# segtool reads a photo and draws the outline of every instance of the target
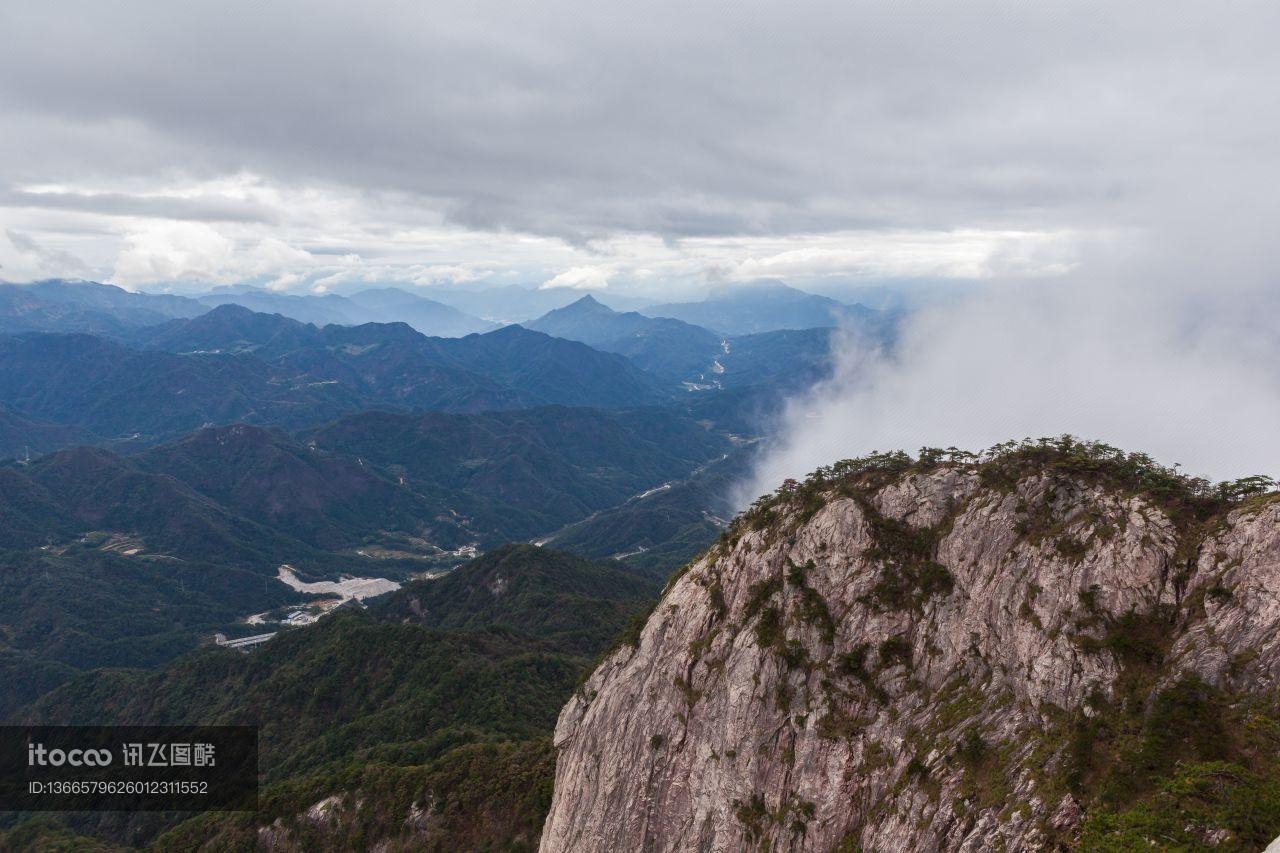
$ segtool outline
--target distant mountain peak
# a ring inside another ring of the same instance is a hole
[[[272,315],[265,312],[257,312],[247,307],[234,303],[225,303],[216,306],[199,316],[206,319],[220,316],[227,317],[248,317],[260,313],[266,316],[283,316],[278,314]]]
[[[705,301],[712,301],[726,297],[730,298],[744,294],[786,296],[797,298],[809,297],[814,295],[789,285],[779,279],[765,278],[719,285],[710,289]]]

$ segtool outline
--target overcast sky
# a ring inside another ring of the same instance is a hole
[[[140,288],[191,287],[250,280],[292,289],[341,288],[362,280],[437,283],[487,281],[644,291],[770,275],[802,283],[912,278],[1021,280],[1060,276],[1096,246],[1132,239],[1166,203],[1180,176],[1211,170],[1275,178],[1277,4],[1222,2],[962,3],[412,2],[9,2],[0,5],[0,278],[83,276]]]

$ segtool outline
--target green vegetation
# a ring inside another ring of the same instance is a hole
[[[1087,744],[1076,747],[1094,759],[1086,764],[1095,776],[1096,799],[1082,830],[1086,848],[1107,851],[1149,850],[1153,844],[1165,849],[1259,850],[1280,832],[1280,698],[1273,695],[1261,700],[1239,700],[1218,691],[1193,676],[1187,676],[1155,695],[1149,712],[1127,715],[1110,709],[1095,726],[1085,727]]]
[[[731,448],[726,438],[673,411],[658,409],[613,411],[552,406],[511,412],[472,414],[427,413],[415,415],[375,412],[354,415],[302,435],[302,440],[324,450],[388,470],[395,465],[406,488],[422,493],[443,515],[452,510],[467,518],[471,535],[486,546],[529,539],[582,520],[597,511],[617,508],[634,495],[668,481],[686,478],[695,468]],[[570,541],[575,552],[598,558],[629,549],[587,548],[596,542],[617,544],[626,531],[610,531],[603,522],[595,531]],[[656,525],[653,546],[680,530]]]
[[[1269,779],[1233,762],[1185,762],[1159,781],[1156,792],[1131,808],[1120,811],[1097,810],[1090,812],[1083,826],[1081,848],[1108,853],[1125,851],[1186,850],[1257,851],[1272,841],[1280,824],[1280,784],[1272,774]]]
[[[898,664],[909,667],[912,660],[912,648],[910,643],[905,637],[898,635],[884,640],[880,645],[878,650],[881,668]]]
[[[986,486],[1011,490],[1021,478],[1035,474],[1063,475],[1088,483],[1099,483],[1120,492],[1147,495],[1177,519],[1205,519],[1228,506],[1257,498],[1276,488],[1276,480],[1260,475],[1215,485],[1203,479],[1189,477],[1156,462],[1147,454],[1129,453],[1101,442],[1081,440],[1068,435],[1055,438],[1028,439],[1002,443],[976,454],[954,448],[922,448],[916,459],[901,451],[871,454],[817,469],[802,482],[787,480],[775,493],[761,497],[724,532],[725,540],[734,541],[744,529],[759,529],[762,518],[777,518],[781,512],[792,512],[800,524],[823,505],[828,494],[856,497],[867,494],[911,470],[926,471],[943,466],[977,471]]]
[[[213,448],[192,441],[128,459],[88,450],[1,469],[14,524],[0,532],[0,612],[0,673],[10,685],[0,712],[27,721],[258,723],[262,726],[263,800],[255,816],[205,815],[127,836],[105,817],[69,825],[109,839],[154,840],[157,850],[253,849],[259,828],[277,821],[302,849],[340,850],[403,836],[424,849],[533,849],[549,798],[555,756],[546,738],[560,710],[611,638],[635,646],[658,589],[653,574],[616,561],[593,562],[531,546],[503,546],[445,578],[411,584],[362,611],[341,612],[308,629],[284,634],[251,655],[196,646],[196,638],[249,611],[286,603],[292,595],[269,577],[284,554],[311,554],[317,572],[339,564],[325,548],[367,538],[378,518],[403,542],[416,535],[413,520],[463,494],[469,518],[433,521],[458,533],[533,528],[551,518],[576,517],[720,448],[718,436],[641,412],[583,416],[568,409],[461,418],[368,414],[311,433],[318,450],[261,430],[229,452],[225,471],[210,472]],[[1082,589],[1074,640],[1083,652],[1114,656],[1123,670],[1114,698],[1092,697],[1090,715],[1062,716],[1044,766],[1045,790],[1074,792],[1087,804],[1089,849],[1137,849],[1135,838],[1195,848],[1210,830],[1226,830],[1243,848],[1275,827],[1279,716],[1271,706],[1253,710],[1191,678],[1158,689],[1174,615],[1166,609],[1109,618],[1098,608],[1099,590]],[[952,589],[952,576],[935,559],[943,528],[921,530],[879,515],[869,492],[908,471],[948,466],[972,469],[998,490],[1040,470],[1154,496],[1182,524],[1211,524],[1224,509],[1257,499],[1265,477],[1215,487],[1106,446],[1065,438],[1000,446],[977,457],[953,449],[884,454],[839,463],[765,498],[725,532],[725,543],[753,528],[781,538],[835,495],[857,499],[870,526],[879,575],[864,604],[909,615]],[[788,668],[820,669],[833,693],[862,690],[880,705],[890,700],[877,680],[889,667],[913,665],[912,634],[892,635],[823,663],[786,632],[805,625],[830,645],[837,631],[825,600],[809,583],[813,565],[791,565],[749,587],[741,626]],[[1005,795],[1011,750],[971,724],[977,711],[992,700],[958,686],[937,699],[937,717],[911,741],[909,776],[928,780],[924,746],[946,743],[939,760],[963,768],[965,795],[982,807]],[[803,835],[814,807],[798,801],[767,805],[759,797],[735,805],[737,818],[757,840],[773,825]],[[73,845],[76,839],[55,823],[9,825],[3,844]],[[688,505],[666,518],[617,515],[626,535],[689,531]],[[136,535],[143,551],[130,557],[108,549],[86,519],[116,512],[102,528]],[[859,719],[831,709],[817,724],[823,737],[855,736]],[[328,831],[298,816],[332,795],[343,798]],[[1066,560],[1080,559],[1087,542],[1037,526]],[[295,485],[318,503],[271,513],[269,492],[287,497]],[[728,610],[718,576],[702,581],[718,617]],[[780,708],[800,703],[785,680],[772,693]],[[683,675],[674,677],[689,706],[702,699]],[[403,564],[342,557],[343,563],[406,570]],[[636,441],[649,443],[622,464],[616,457]],[[1030,587],[1021,618],[1037,622]],[[1227,602],[1232,592],[1214,586],[1205,598]],[[881,746],[868,752],[868,763],[891,761]],[[359,485],[372,496],[367,504],[349,499]],[[655,732],[648,745],[661,752],[667,741]]]
[[[1164,688],[1154,688],[1159,671],[1145,640],[1131,647],[1126,641],[1115,647],[1123,668],[1116,702],[1110,702],[1099,692],[1090,697],[1091,714],[1076,713],[1062,728],[1060,782],[1087,807],[1082,840],[1084,849],[1105,851],[1172,850],[1256,850],[1280,833],[1280,697],[1272,695],[1250,700],[1224,693],[1190,674]],[[1053,791],[1058,781],[1046,779],[1046,790]],[[1132,623],[1119,634],[1135,630]]]
[[[815,804],[793,796],[771,810],[759,794],[753,794],[746,803],[735,800],[733,804],[735,817],[743,827],[748,841],[754,843],[763,843],[765,835],[769,828],[776,826],[786,827],[788,831],[803,836],[807,829],[807,823],[814,816]]]
[[[657,583],[628,571],[624,565],[613,561],[591,562],[569,554],[530,545],[507,545],[490,552],[441,578],[416,582],[371,603],[371,611],[381,618],[449,631],[490,631],[537,637],[579,654],[592,654],[605,646],[618,634],[618,628],[647,613],[647,604],[657,593]]]
[[[157,838],[150,847],[158,853],[220,853],[227,850],[256,850],[259,842],[258,827],[279,819],[302,850],[341,853],[413,831],[410,849],[445,853],[460,850],[536,851],[542,821],[551,803],[555,753],[546,737],[517,742],[475,743],[457,747],[423,763],[408,766],[355,760],[317,774],[266,788],[257,813],[250,815],[204,814],[184,822]],[[335,792],[346,792],[330,824],[298,819],[298,815]]]
[[[21,851],[39,851],[43,853],[122,853],[124,848],[74,832],[51,817],[41,816],[28,819],[7,831],[0,831],[0,851],[7,853]]]
[[[280,583],[265,584],[263,576],[248,570],[199,562],[128,557],[78,543],[61,552],[0,552],[0,668],[6,687],[0,694],[0,720],[80,671],[97,667],[158,666],[194,648],[201,634],[209,634],[250,612],[294,600],[293,593]]]
[[[888,701],[888,694],[876,683],[874,674],[868,669],[867,658],[871,650],[870,645],[863,643],[854,648],[851,652],[842,654],[837,659],[836,672],[841,675],[853,678],[861,684],[869,694],[882,704]]]
[[[1,719],[81,669],[161,666],[218,632],[246,632],[240,620],[302,599],[275,578],[278,566],[287,562],[307,581],[344,574],[400,580],[427,569],[451,567],[461,560],[438,549],[527,537],[624,500],[636,491],[689,471],[727,446],[725,438],[679,414],[654,410],[623,412],[553,408],[475,415],[369,413],[331,424],[302,440],[278,431],[242,424],[198,431],[180,440],[130,456],[85,447],[61,451],[28,463],[0,462],[0,671],[9,676],[0,704]],[[642,610],[621,605],[617,596],[582,602],[573,588],[517,594],[517,600],[559,626],[559,637],[578,636],[580,648],[597,649],[609,626]],[[665,566],[656,555],[647,581],[614,567],[625,598],[648,598]],[[528,629],[518,609],[509,611],[512,631]],[[465,630],[456,619],[441,627]]]
[[[686,482],[636,501],[602,511],[598,514],[569,526],[555,535],[547,545],[597,559],[624,554],[626,563],[657,578],[668,576],[673,568],[692,560],[717,538],[722,528],[707,518],[707,507],[714,507],[722,517],[733,514],[702,487]]]
[[[870,593],[859,600],[878,610],[903,610],[921,607],[931,596],[948,594],[953,589],[954,581],[949,571],[934,559],[939,532],[931,528],[917,528],[881,515],[868,501],[862,501],[863,511],[871,526],[875,544],[866,552],[865,557],[881,566],[882,572]]]
[[[652,584],[611,566],[529,546],[510,546],[485,556],[442,580],[407,587],[366,611],[346,609],[304,630],[283,634],[249,655],[213,648],[198,649],[159,671],[100,670],[75,677],[21,713],[24,720],[129,723],[235,723],[260,725],[265,788],[259,813],[252,815],[200,815],[175,827],[155,842],[157,850],[232,849],[255,843],[257,828],[279,818],[305,849],[340,850],[403,834],[412,806],[425,816],[413,842],[425,849],[533,849],[549,799],[555,759],[546,737],[595,653],[651,600]],[[339,818],[339,829],[327,834],[297,817],[316,802],[335,795],[364,803],[358,813]],[[108,818],[76,827],[112,838]]]

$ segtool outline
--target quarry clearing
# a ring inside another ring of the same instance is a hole
[[[279,567],[277,576],[279,580],[298,592],[311,595],[337,596],[344,602],[352,599],[359,601],[382,595],[400,588],[401,583],[383,578],[344,577],[338,581],[305,582],[298,578],[293,568],[286,564]]]

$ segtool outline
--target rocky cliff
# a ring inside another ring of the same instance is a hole
[[[560,714],[554,741],[559,750],[554,800],[541,837],[543,851],[715,850],[834,850],[1258,849],[1280,832],[1280,503],[1260,479],[1214,489],[1136,455],[1064,439],[1001,447],[981,457],[932,450],[916,461],[897,453],[842,463],[762,500],[732,525],[718,544],[674,579],[639,634],[607,656]]]

